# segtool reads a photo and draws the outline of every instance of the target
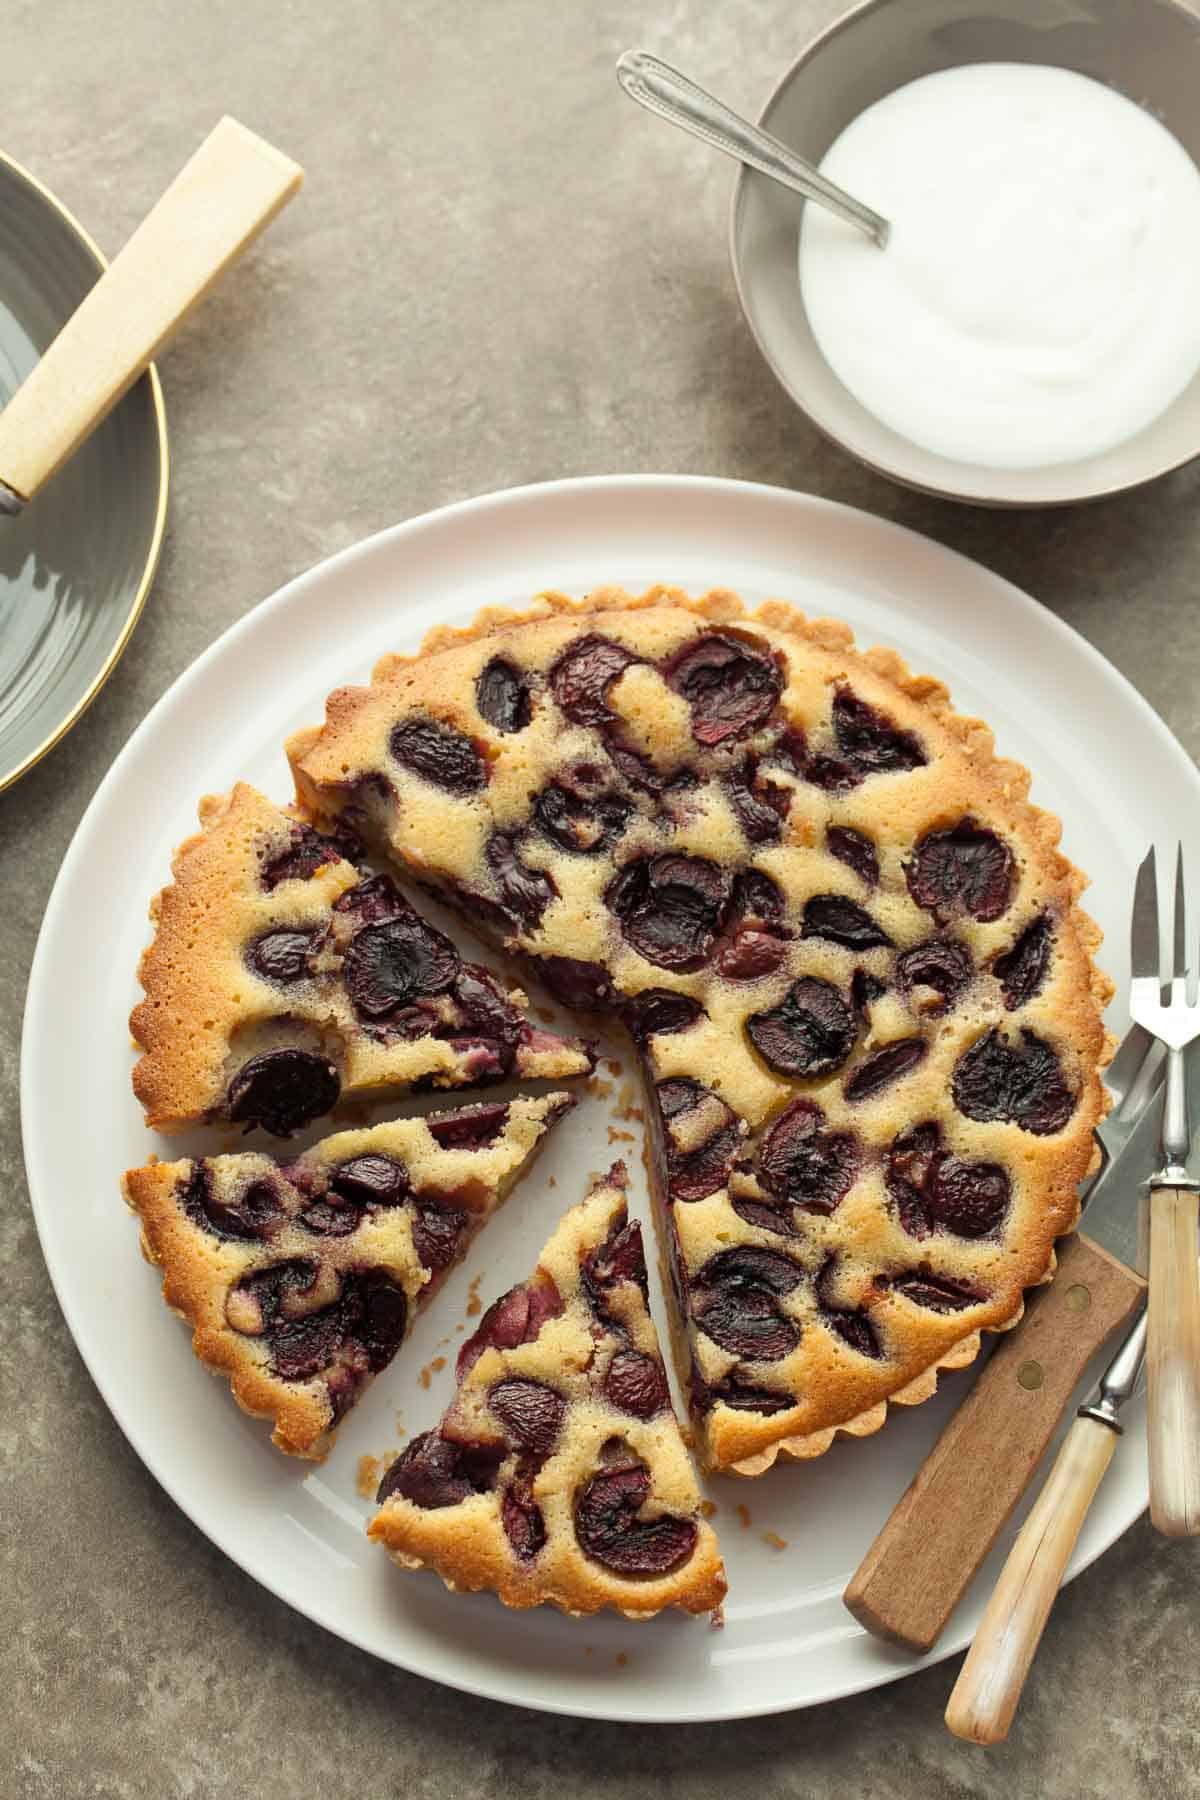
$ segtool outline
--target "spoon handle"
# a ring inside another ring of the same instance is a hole
[[[881,249],[885,246],[890,228],[887,220],[824,177],[818,170],[777,139],[738,115],[673,67],[642,51],[625,52],[617,62],[617,78],[623,90],[643,107],[786,186],[823,205],[870,236]]]
[[[297,164],[228,116],[218,123],[92,289],[0,415],[0,512],[14,512],[35,494],[119,400],[210,286],[296,191],[303,177]]]

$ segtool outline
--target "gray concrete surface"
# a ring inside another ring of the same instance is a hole
[[[1200,464],[1142,492],[1094,508],[1021,517],[970,511],[907,494],[864,472],[816,438],[773,384],[739,319],[724,253],[731,166],[628,106],[610,72],[615,54],[635,42],[673,56],[735,102],[752,108],[835,0],[352,0],[338,7],[316,0],[10,0],[4,12],[2,145],[53,186],[113,252],[219,112],[232,110],[308,166],[307,192],[190,327],[163,366],[175,464],[170,533],[158,583],[128,655],[100,700],[67,741],[0,803],[0,1559],[0,1795],[31,1800],[282,1800],[286,1797],[665,1796],[841,1800],[1200,1795],[1200,1551],[1136,1528],[1060,1599],[1013,1742],[989,1756],[952,1742],[940,1726],[953,1664],[814,1712],[727,1727],[635,1729],[549,1719],[466,1698],[382,1666],[307,1625],[227,1563],[173,1506],[125,1445],[79,1362],[48,1283],[27,1209],[17,1121],[17,1028],[36,931],[61,857],[98,780],[148,706],[222,629],[286,578],[363,534],[461,495],[542,478],[619,469],[713,472],[807,489],[899,519],[985,562],[1037,595],[1124,669],[1194,754],[1200,746]]]

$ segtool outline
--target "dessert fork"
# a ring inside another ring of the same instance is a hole
[[[1134,1020],[1168,1047],[1162,1129],[1163,1168],[1150,1180],[1147,1356],[1150,1510],[1153,1525],[1167,1536],[1200,1534],[1200,1276],[1197,1263],[1198,1183],[1184,1166],[1191,1145],[1182,1051],[1200,1034],[1200,1004],[1195,997],[1200,963],[1188,964],[1183,857],[1180,845],[1175,878],[1172,969],[1168,985],[1161,986],[1156,859],[1152,846],[1137,873],[1131,928],[1131,1012]]]

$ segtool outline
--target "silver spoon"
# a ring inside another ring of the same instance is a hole
[[[881,250],[886,246],[891,227],[888,220],[833,183],[779,140],[741,117],[670,65],[642,51],[625,52],[617,62],[617,78],[623,90],[643,107],[804,196],[823,205],[848,222],[863,230]]]

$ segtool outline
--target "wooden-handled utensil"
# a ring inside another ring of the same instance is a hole
[[[1188,996],[1196,991],[1197,965],[1187,952],[1183,851],[1180,845],[1176,864],[1172,956],[1168,987],[1163,987],[1160,955],[1156,858],[1152,847],[1138,871],[1133,907],[1131,941],[1131,1012],[1139,1024],[1167,1045],[1168,1055],[1161,1130],[1162,1166],[1151,1176],[1148,1320],[1148,1409],[1150,1508],[1152,1524],[1166,1536],[1200,1535],[1200,1273],[1197,1266],[1197,1196],[1200,1185],[1186,1166],[1191,1146],[1183,1052],[1200,1034],[1200,1000]]]
[[[1146,1289],[1133,1267],[1137,1251],[1137,1188],[1153,1169],[1157,1153],[1157,1109],[1150,1101],[1161,1078],[1162,1056],[1136,1026],[1126,1037],[1107,1075],[1115,1104],[1099,1132],[1108,1160],[1091,1188],[1083,1218],[1088,1228],[1059,1243],[1056,1279],[1029,1296],[1025,1317],[997,1346],[872,1545],[845,1592],[845,1602],[856,1618],[873,1633],[921,1653],[931,1649],[1021,1497],[1092,1357],[1140,1304]]]
[[[17,513],[111,410],[213,283],[296,192],[304,177],[299,166],[232,118],[222,119],[168,188],[0,414],[0,513]]]
[[[1111,1460],[1121,1428],[1118,1412],[1134,1390],[1144,1361],[1147,1339],[1147,1315],[1144,1306],[1091,1400],[1081,1408],[1062,1445],[1049,1476],[1018,1535],[989,1600],[947,1705],[946,1723],[953,1735],[987,1746],[1006,1738],[1027,1676],[1083,1522]]]

